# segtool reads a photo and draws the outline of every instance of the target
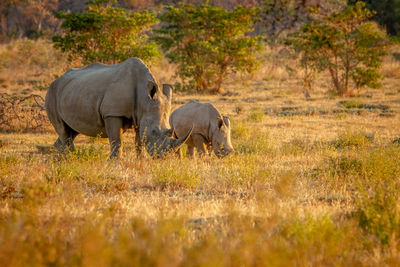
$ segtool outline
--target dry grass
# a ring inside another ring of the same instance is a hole
[[[313,93],[311,101],[306,101],[301,93],[301,86],[296,77],[288,75],[283,78],[241,80],[235,76],[227,84],[227,94],[222,96],[174,94],[174,108],[192,99],[211,102],[225,114],[232,116],[232,141],[237,153],[225,158],[207,157],[194,160],[179,159],[173,154],[162,160],[136,157],[133,131],[128,131],[123,137],[124,151],[121,161],[107,162],[108,150],[107,140],[78,136],[76,142],[77,152],[64,156],[43,148],[53,143],[57,136],[52,133],[0,133],[0,261],[3,266],[52,265],[106,266],[111,265],[193,266],[252,265],[268,266],[395,265],[400,264],[399,207],[400,147],[390,143],[400,132],[399,116],[400,108],[399,78],[393,77],[386,79],[382,90],[366,90],[356,99],[329,98],[324,87],[318,87]],[[167,82],[171,68],[153,66],[152,71]],[[18,84],[9,83],[8,92],[19,92]],[[45,82],[46,77],[38,76]]]
[[[69,66],[67,61],[62,54],[51,46],[51,41],[47,40],[40,40],[36,41],[28,40],[15,40],[8,44],[4,44],[0,46],[0,92],[6,92],[20,94],[28,94],[34,92],[45,92],[52,81],[66,71]]]
[[[399,46],[396,46],[392,47],[388,55],[385,59],[382,68],[382,75],[386,78],[392,78],[399,79],[400,77],[400,48]]]

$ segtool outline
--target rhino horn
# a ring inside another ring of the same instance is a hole
[[[189,130],[186,135],[178,139],[174,139],[174,145],[172,146],[175,151],[179,149],[181,145],[183,145],[191,135],[193,130],[193,124],[192,126]]]
[[[152,145],[148,147],[148,152],[154,157],[164,157],[167,153],[171,151],[175,151],[179,149],[181,145],[183,145],[187,140],[190,136],[193,130],[193,125],[192,128],[188,131],[186,135],[178,139],[172,138],[168,136],[164,136],[163,141],[162,141],[160,146],[158,146]]]

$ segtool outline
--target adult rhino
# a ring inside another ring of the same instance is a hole
[[[90,136],[98,136],[109,139],[111,150],[110,158],[119,157],[121,144],[121,133],[127,129],[133,127],[136,133],[136,146],[139,153],[143,141],[149,154],[153,156],[163,156],[169,151],[178,149],[190,136],[192,129],[179,139],[171,138],[172,130],[168,129],[168,119],[170,114],[172,93],[172,87],[168,85],[163,85],[162,91],[158,86],[151,72],[139,58],[130,58],[123,62],[113,65],[106,65],[99,63],[94,63],[80,69],[70,69],[63,75],[54,81],[50,86],[46,96],[45,103],[47,114],[59,137],[53,145],[61,152],[67,148],[74,150],[73,140],[79,134]]]

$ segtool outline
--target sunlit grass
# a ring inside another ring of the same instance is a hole
[[[108,161],[109,147],[107,139],[78,136],[75,143],[76,151],[62,155],[49,148],[56,138],[54,131],[43,133],[0,133],[0,266],[111,266],[370,266],[399,265],[400,254],[399,209],[400,146],[391,143],[400,132],[398,116],[387,118],[373,112],[355,113],[340,113],[355,110],[370,104],[383,103],[399,114],[400,108],[398,80],[385,81],[384,89],[367,91],[371,98],[344,99],[328,98],[325,94],[326,88],[318,87],[312,93],[313,101],[304,100],[297,80],[292,80],[281,64],[267,63],[254,78],[230,84],[229,91],[231,95],[222,96],[174,94],[175,107],[193,98],[203,102],[211,102],[231,118],[232,140],[235,152],[224,158],[218,158],[214,155],[194,158],[180,158],[172,154],[163,159],[152,159],[145,153],[140,157],[136,154],[133,130],[123,135],[123,152],[121,159]],[[40,41],[36,44],[25,44],[20,55],[13,55],[17,47],[0,48],[0,56],[9,67],[2,72],[7,77],[3,83],[6,89],[19,90],[20,86],[13,86],[19,78],[24,86],[30,83],[38,92],[60,72],[58,65],[44,76],[31,81],[24,80],[24,75],[33,75],[29,67],[48,69],[55,58],[46,63],[45,43]],[[288,117],[279,116],[276,112],[281,107],[323,110],[327,113],[301,113]],[[169,84],[173,71],[162,64],[153,73]],[[24,57],[33,60],[16,76],[11,76]],[[325,83],[324,78],[317,84]]]

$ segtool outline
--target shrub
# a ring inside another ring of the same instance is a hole
[[[264,114],[262,110],[255,110],[249,115],[249,119],[254,122],[262,122],[263,118],[264,118]]]
[[[240,71],[252,72],[259,65],[254,56],[255,52],[261,49],[260,37],[247,36],[256,20],[257,9],[249,9],[238,5],[231,11],[225,10],[224,8],[203,4],[196,7],[190,4],[180,3],[178,7],[168,6],[165,13],[161,15],[160,20],[164,23],[159,30],[156,30],[154,40],[159,43],[170,61],[178,64],[179,75],[184,84],[184,88],[192,87],[198,90],[209,90],[220,91],[222,83],[228,73]]]
[[[357,132],[347,131],[347,132],[340,134],[337,140],[333,141],[333,145],[337,148],[344,148],[348,147],[353,148],[359,148],[368,146],[371,144],[374,137],[371,135],[365,134],[367,133]]]
[[[301,66],[305,71],[306,76],[304,78],[305,86],[310,86],[306,83],[311,82],[314,73],[326,70],[329,72],[333,86],[337,94],[342,95],[346,94],[349,90],[350,82],[357,89],[367,86],[373,88],[377,88],[381,86],[379,80],[382,78],[379,72],[382,62],[382,58],[386,53],[389,43],[385,32],[378,27],[377,24],[368,20],[375,14],[364,7],[365,3],[361,2],[357,2],[354,6],[349,6],[341,12],[336,12],[326,16],[320,16],[314,19],[313,23],[306,24],[290,39],[292,44],[301,54]]]
[[[345,108],[348,109],[359,109],[364,107],[364,103],[361,102],[363,101],[357,100],[348,100],[346,101],[340,101],[339,104]]]
[[[73,13],[57,12],[57,18],[65,20],[60,27],[64,30],[64,35],[57,35],[53,37],[54,46],[69,54],[69,59],[82,59],[86,63],[97,61],[105,63],[114,63],[125,60],[130,57],[138,57],[145,61],[150,60],[160,55],[155,43],[148,42],[146,32],[151,26],[157,22],[156,15],[147,11],[133,13],[121,8],[112,7],[113,0],[89,0],[87,4],[86,12],[82,13]]]

